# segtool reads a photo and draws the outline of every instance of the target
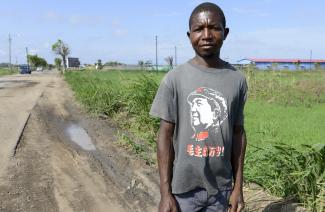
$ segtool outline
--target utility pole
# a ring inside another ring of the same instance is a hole
[[[19,70],[18,65],[18,60],[16,55],[15,57],[16,62],[15,60],[15,62],[17,70],[18,71]]]
[[[28,48],[26,46],[26,56],[27,60],[28,70],[30,69],[29,63],[28,52]]]
[[[175,45],[175,57],[174,55],[175,59],[175,63],[174,63],[176,68],[177,64],[177,47]]]
[[[11,64],[11,44],[12,38],[11,40],[11,36],[9,33],[9,67],[10,71],[12,71]]]
[[[158,52],[157,48],[158,44],[158,38],[159,37],[155,36],[156,46],[156,70],[158,73]]]
[[[310,50],[310,71],[312,68],[312,50]]]

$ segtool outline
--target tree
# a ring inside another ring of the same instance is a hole
[[[67,44],[66,44],[61,40],[59,39],[57,42],[52,45],[52,51],[56,54],[61,56],[62,58],[64,69],[65,70],[67,66],[66,63],[66,59],[67,57],[70,53],[70,49]]]
[[[106,66],[116,66],[123,65],[123,64],[117,61],[111,61],[107,62],[103,65]]]
[[[138,63],[138,67],[139,65],[142,70],[143,68],[145,64],[146,63],[142,60],[139,60]]]
[[[152,65],[152,61],[151,60],[147,60],[144,65],[147,67],[151,67]]]
[[[170,69],[173,67],[173,57],[171,56],[169,56],[165,58],[165,60]]]
[[[62,60],[59,58],[55,58],[55,60],[54,60],[56,68],[61,71]]]
[[[37,56],[38,55],[28,55],[27,58],[28,56],[28,61],[30,62],[32,67],[34,68],[39,67],[46,67],[47,65],[47,63],[45,59]]]

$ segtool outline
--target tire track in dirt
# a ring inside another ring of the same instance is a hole
[[[73,94],[61,78],[55,78],[45,91],[43,96],[39,100],[33,111],[17,150],[16,157],[11,161],[8,172],[10,176],[2,179],[6,183],[0,185],[0,211],[101,211],[156,211],[155,207],[158,195],[156,177],[148,176],[155,172],[148,167],[147,171],[143,169],[143,163],[132,157],[123,150],[113,144],[116,132],[106,124],[104,125],[98,120],[85,116],[78,106],[74,105]],[[79,123],[84,125],[98,149],[94,152],[85,151],[69,140],[65,130],[70,123]],[[151,184],[157,188],[148,188],[143,182],[153,181]],[[141,174],[136,174],[135,169]],[[145,171],[144,175],[141,170]]]

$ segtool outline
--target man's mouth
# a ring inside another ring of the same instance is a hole
[[[213,47],[215,45],[212,43],[206,43],[208,44],[203,44],[199,46],[201,47]]]
[[[201,45],[200,48],[203,49],[210,49],[214,48],[214,45],[212,44],[203,44],[205,45]]]

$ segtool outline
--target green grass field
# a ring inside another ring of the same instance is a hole
[[[15,71],[11,72],[8,68],[0,68],[0,76],[9,75],[17,73],[17,71]]]
[[[262,72],[251,69],[244,70],[249,86],[249,96],[245,110],[245,125],[248,141],[247,155],[245,162],[245,173],[246,181],[257,183],[276,195],[287,197],[293,197],[302,203],[312,211],[318,210],[317,205],[324,204],[325,184],[325,77],[325,71],[303,72],[289,72],[281,71]],[[155,163],[155,142],[159,125],[159,120],[151,118],[148,114],[151,104],[164,73],[150,73],[142,71],[114,71],[100,72],[86,70],[78,72],[69,72],[65,74],[65,78],[75,92],[77,97],[90,112],[97,114],[105,114],[111,117],[121,128],[121,144],[132,150],[149,163]],[[130,132],[127,136],[122,130]],[[153,151],[153,154],[146,154]]]
[[[325,104],[317,104],[312,107],[296,106],[283,106],[275,104],[269,104],[261,101],[251,100],[253,101],[248,100],[245,110],[246,129],[249,143],[256,146],[263,146],[277,142],[281,142],[292,145],[305,144],[310,144],[325,143]]]

